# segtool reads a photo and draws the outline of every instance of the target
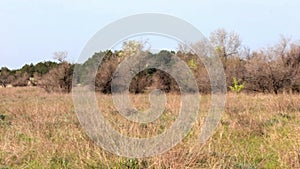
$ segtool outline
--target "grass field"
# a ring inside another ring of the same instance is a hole
[[[79,123],[74,109],[71,94],[49,94],[38,88],[0,88],[0,168],[238,168],[242,169],[263,168],[300,168],[300,95],[228,94],[226,107],[223,113],[221,122],[212,138],[204,144],[198,144],[198,135],[203,121],[208,111],[210,100],[209,95],[201,96],[201,108],[198,119],[192,130],[182,142],[164,154],[149,158],[141,159],[129,159],[116,156],[101,149],[90,140],[84,132]],[[127,121],[115,111],[111,95],[98,95],[99,106],[106,118],[110,121],[114,128],[125,135],[137,137],[148,137],[156,135],[162,132],[172,125],[178,113],[180,103],[178,94],[167,94],[168,101],[165,111],[159,119],[149,124],[140,124]],[[149,107],[148,95],[131,95],[132,101],[136,108],[143,111]]]

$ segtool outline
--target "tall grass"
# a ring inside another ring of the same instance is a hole
[[[114,155],[103,150],[92,142],[83,131],[77,119],[73,106],[71,94],[48,94],[37,88],[10,88],[0,90],[0,168],[242,168],[300,168],[300,96],[296,95],[232,94],[228,94],[226,106],[220,123],[213,137],[204,144],[199,144],[198,136],[209,107],[210,95],[201,96],[201,107],[198,119],[193,128],[182,142],[166,153],[149,158],[141,159],[128,159]],[[98,94],[99,109],[116,130],[131,137],[150,137],[158,134],[169,128],[175,120],[178,114],[180,106],[179,96],[175,94],[167,94],[168,100],[165,111],[159,119],[149,124],[140,124],[127,121],[115,109],[110,95],[104,95]],[[130,95],[133,105],[139,110],[146,110],[149,106],[147,95]]]

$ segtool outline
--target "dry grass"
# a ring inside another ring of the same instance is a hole
[[[37,88],[13,88],[5,89],[1,88],[0,94],[0,168],[242,168],[300,168],[300,95],[264,95],[228,94],[226,108],[222,119],[214,136],[205,145],[198,144],[198,134],[209,105],[210,96],[202,96],[200,116],[188,136],[178,145],[166,153],[158,156],[144,159],[130,159],[118,157],[103,150],[94,144],[83,131],[77,119],[72,102],[71,94],[48,94]],[[129,122],[117,113],[112,103],[111,95],[99,95],[99,105],[105,116],[117,130],[128,136],[141,137],[149,137],[160,133],[169,127],[175,120],[179,109],[179,95],[169,94],[165,112],[160,118],[151,124],[143,125]],[[131,95],[132,102],[140,111],[149,108],[148,96],[144,95]]]

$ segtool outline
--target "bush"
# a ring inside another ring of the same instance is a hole
[[[50,70],[47,74],[42,77],[40,83],[37,85],[43,88],[48,92],[62,92],[67,93],[71,91],[72,85],[72,79],[74,66],[66,62],[61,62],[57,67]]]
[[[232,92],[239,93],[240,93],[243,88],[244,90],[245,84],[246,83],[240,84],[238,80],[234,77],[233,80],[233,85],[228,87],[230,88]]]

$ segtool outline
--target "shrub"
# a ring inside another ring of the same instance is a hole
[[[238,80],[234,77],[233,80],[233,84],[234,85],[230,86],[229,87],[231,91],[236,93],[240,93],[243,88],[244,90],[245,84],[246,83],[240,84]]]
[[[74,66],[66,62],[62,62],[55,68],[54,68],[48,72],[45,76],[43,76],[39,84],[38,85],[43,88],[48,92],[62,92],[66,93],[71,91],[72,85],[72,79]]]

